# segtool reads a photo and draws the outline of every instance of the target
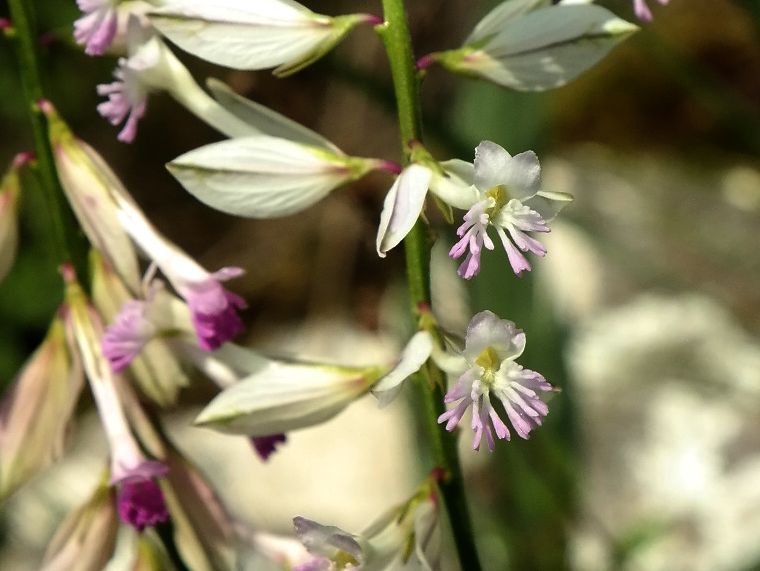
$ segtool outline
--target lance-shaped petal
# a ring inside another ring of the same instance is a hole
[[[16,157],[8,171],[0,182],[0,283],[4,279],[15,261],[18,239],[18,203],[20,187],[19,174],[19,168],[31,159],[31,155],[24,153]]]
[[[205,146],[182,155],[168,164],[167,168],[192,195],[212,208],[235,215],[256,218],[268,218],[290,215],[305,209],[322,199],[339,186],[362,177],[371,170],[387,168],[387,163],[379,160],[350,157],[343,154],[271,136],[252,136],[225,141]]]
[[[92,293],[94,303],[106,322],[110,322],[132,309],[131,318],[122,318],[122,325],[128,329],[128,340],[120,339],[115,347],[110,347],[110,352],[105,350],[105,340],[103,354],[110,360],[113,370],[119,370],[120,366],[114,367],[115,363],[127,367],[142,393],[161,406],[168,406],[175,402],[180,389],[188,384],[189,380],[182,370],[177,358],[165,339],[155,337],[151,321],[148,317],[142,316],[142,309],[146,302],[140,302],[134,299],[122,281],[98,252],[93,251],[91,255]],[[170,295],[160,289],[153,295],[162,297]],[[164,304],[159,302],[157,305],[160,311]],[[143,333],[146,337],[136,334],[135,330]],[[187,321],[189,326],[189,311]],[[172,320],[172,327],[176,323]],[[117,358],[112,359],[115,353]],[[126,312],[121,311],[126,307]]]
[[[235,569],[234,563],[236,550],[235,522],[213,488],[201,472],[168,443],[164,458],[169,470],[166,476],[165,499],[174,527],[175,541],[186,564],[194,571],[214,571]]]
[[[375,396],[384,404],[390,402],[400,390],[402,382],[421,367],[430,354],[431,341],[427,333],[422,332],[413,337],[397,362],[392,367],[347,367],[323,364],[269,361],[265,364],[259,363],[255,373],[224,390],[204,409],[196,420],[196,424],[207,426],[220,431],[259,437],[269,437],[324,422],[336,415],[351,403],[368,392],[373,385],[379,387]]]
[[[379,23],[378,18],[364,14],[330,17],[314,13],[293,0],[257,0],[253,2],[237,0],[219,0],[212,2],[201,0],[175,0],[149,14],[150,20],[161,33],[184,50],[213,63],[237,69],[254,70],[276,67],[275,74],[283,76],[293,73],[309,65],[330,51],[353,27],[362,22]]]
[[[131,292],[138,293],[140,284],[140,275],[136,252],[127,233],[119,221],[113,194],[128,194],[122,183],[98,153],[88,145],[74,136],[49,102],[42,102],[41,108],[48,118],[49,136],[59,177],[67,198],[85,234],[92,245],[102,253],[105,258],[121,277]]]
[[[116,544],[116,538],[119,525],[114,494],[109,486],[101,484],[90,499],[83,505],[68,515],[58,528],[47,548],[40,569],[44,571],[102,571],[113,555]]]
[[[66,430],[83,385],[83,370],[77,354],[68,352],[63,323],[60,318],[55,318],[45,340],[29,359],[0,405],[0,499],[5,498],[32,476],[59,458],[63,453]]]
[[[209,427],[224,432],[258,437],[283,433],[325,422],[336,415],[358,398],[366,393],[380,375],[378,369],[272,362],[266,369],[227,388],[211,401],[196,419],[196,424]]]
[[[384,571],[419,570],[432,571],[440,568],[440,547],[439,502],[436,475],[428,478],[411,498],[383,514],[361,533],[354,535],[333,526],[326,526],[302,517],[293,518],[296,534],[315,559],[296,567],[297,571],[354,569],[365,571]]]
[[[425,166],[413,164],[403,170],[394,183],[386,196],[380,220],[376,242],[377,253],[381,257],[385,257],[387,252],[401,242],[413,227],[422,212],[426,196],[433,174],[432,170]]]
[[[636,31],[638,27],[617,17],[603,7],[584,3],[567,2],[556,5],[527,0],[508,0],[483,19],[461,49],[431,54],[421,59],[418,65],[423,68],[437,61],[451,71],[479,77],[509,88],[524,91],[539,91],[562,86],[593,66],[610,52],[616,45]]]

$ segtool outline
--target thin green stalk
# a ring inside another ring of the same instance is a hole
[[[432,447],[433,458],[438,466],[444,469],[446,476],[440,485],[462,568],[468,571],[480,571],[481,567],[476,548],[468,511],[462,474],[457,451],[455,435],[447,432],[437,423],[438,416],[444,412],[444,375],[434,364],[429,363],[422,374],[417,376],[415,380],[422,398],[426,426]],[[421,109],[419,91],[404,1],[400,0],[383,0],[385,22],[378,30],[383,38],[391,68],[397,105],[401,139],[405,164],[410,161],[411,143],[422,140]],[[404,242],[406,257],[407,278],[414,312],[418,314],[420,307],[430,307],[430,270],[429,266],[431,245],[424,222],[418,221]]]
[[[72,260],[79,271],[84,266],[83,255],[75,256],[75,254],[83,254],[82,248],[74,248],[78,243],[73,218],[65,203],[57,175],[52,152],[47,135],[46,120],[36,105],[44,96],[36,50],[38,34],[36,29],[33,3],[26,0],[7,0],[14,32],[12,38],[15,44],[23,97],[31,124],[38,171],[51,232],[55,262],[59,265]]]

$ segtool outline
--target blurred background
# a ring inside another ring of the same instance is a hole
[[[487,308],[517,323],[529,336],[523,365],[541,372],[563,391],[553,399],[547,423],[528,440],[501,444],[493,454],[462,448],[478,544],[487,570],[760,570],[760,128],[760,3],[755,0],[672,0],[668,7],[655,6],[655,21],[570,85],[545,94],[514,93],[431,68],[423,87],[426,143],[438,158],[472,159],[474,146],[487,138],[515,153],[532,148],[541,156],[545,189],[573,193],[577,199],[552,229],[546,258],[527,277],[515,278],[501,253],[485,254],[482,274],[466,285],[455,276],[456,265],[445,257],[454,231],[430,212],[439,243],[434,256],[435,308],[447,327],[461,334],[472,312]],[[71,23],[77,16],[75,2],[37,2],[47,94],[76,133],[102,153],[159,228],[210,269],[237,264],[249,272],[232,287],[248,300],[246,345],[355,363],[391,360],[408,330],[401,250],[380,261],[373,250],[377,220],[391,178],[379,173],[340,190],[303,214],[270,222],[238,219],[209,210],[183,191],[162,166],[183,152],[222,138],[164,95],[152,96],[135,144],[118,143],[115,129],[97,114],[95,84],[109,82],[116,58],[87,58],[70,40]],[[203,466],[239,516],[272,531],[289,533],[291,516],[299,514],[358,532],[390,505],[406,498],[430,466],[416,422],[414,394],[381,412],[368,398],[321,427],[293,434],[287,446],[263,466],[242,440],[189,426],[193,416],[214,392],[200,379],[167,417],[181,449]],[[400,159],[394,99],[382,48],[370,29],[359,29],[325,59],[293,77],[279,81],[267,73],[230,72],[179,54],[200,82],[208,75],[320,132],[349,154]],[[33,570],[58,520],[90,491],[106,453],[87,403],[83,403],[69,457],[0,507],[0,569]],[[28,179],[22,197],[22,246],[14,270],[0,286],[0,385],[7,385],[42,337],[61,296],[37,191]],[[495,1],[408,2],[417,55],[457,46]],[[0,40],[0,162],[7,163],[31,141],[9,42]],[[304,4],[326,14],[380,10],[377,1],[325,0]],[[599,1],[625,19],[634,19],[630,0]]]

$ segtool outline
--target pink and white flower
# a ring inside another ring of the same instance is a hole
[[[541,425],[548,412],[548,405],[540,399],[540,393],[552,391],[553,387],[543,376],[516,363],[516,359],[523,353],[526,341],[525,334],[510,321],[500,319],[490,311],[484,311],[475,315],[468,326],[463,354],[459,357],[442,359],[433,354],[434,360],[449,373],[459,375],[455,385],[445,394],[444,403],[456,405],[440,416],[437,422],[446,424],[447,431],[452,431],[459,423],[468,409],[472,406],[473,449],[478,450],[484,435],[491,452],[495,446],[494,431],[498,439],[510,440],[510,431],[494,407],[492,396],[500,401],[515,432],[522,438],[527,439],[531,431]]]
[[[146,458],[131,431],[117,387],[117,378],[101,353],[99,341],[103,333],[102,325],[96,311],[89,304],[70,267],[64,266],[63,273],[67,286],[66,295],[69,311],[67,323],[72,341],[81,356],[111,453],[111,484],[117,488],[117,505],[120,518],[140,531],[145,528],[167,520],[169,516],[162,492],[155,480],[166,475],[168,469],[164,463]]]
[[[77,44],[85,46],[85,52],[89,55],[102,55],[110,46],[117,32],[118,24],[117,4],[120,0],[77,0],[77,5],[84,15],[74,22],[74,37]]]
[[[474,165],[474,185],[480,196],[464,216],[464,223],[456,230],[460,240],[451,248],[449,255],[454,259],[468,253],[458,270],[459,276],[469,279],[478,274],[480,269],[480,258],[483,248],[494,250],[494,244],[488,233],[490,226],[495,229],[507,254],[512,269],[518,276],[523,271],[532,269],[523,252],[530,252],[539,256],[546,255],[546,247],[527,232],[546,233],[550,231],[549,223],[572,198],[568,194],[540,191],[540,167],[537,156],[530,150],[513,157],[499,145],[485,140],[476,149]]]
[[[208,272],[193,259],[157,231],[134,203],[122,196],[116,196],[120,221],[125,229],[140,248],[162,272],[179,295],[186,301],[190,311],[190,315],[200,347],[207,351],[216,349],[242,331],[243,325],[237,311],[246,307],[246,303],[242,298],[223,287],[222,282],[238,277],[245,272],[239,267],[225,267],[213,273]],[[140,324],[140,320],[134,320],[133,325]],[[132,317],[138,308],[131,309]]]

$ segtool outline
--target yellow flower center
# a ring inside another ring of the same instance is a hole
[[[498,371],[501,365],[501,362],[495,349],[489,346],[481,352],[475,360],[475,364],[483,368],[484,372],[481,381],[488,385],[493,384],[496,372]]]

